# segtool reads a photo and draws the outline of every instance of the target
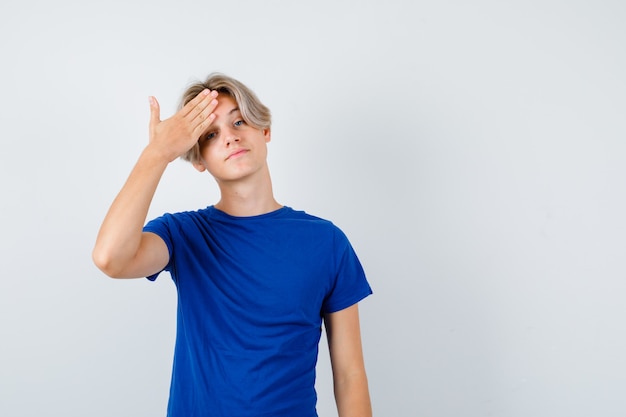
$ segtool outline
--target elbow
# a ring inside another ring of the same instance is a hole
[[[106,275],[111,278],[122,278],[121,269],[110,252],[96,246],[92,252],[92,259],[96,267]]]

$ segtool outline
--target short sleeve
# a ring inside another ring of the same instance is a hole
[[[159,274],[164,270],[169,270],[172,262],[173,252],[172,233],[171,235],[170,225],[171,215],[167,214],[149,221],[144,227],[142,232],[154,233],[163,239],[169,251],[169,261],[163,270],[146,278],[152,281],[156,280]]]
[[[332,313],[342,310],[355,304],[372,294],[372,290],[367,280],[362,266],[353,248],[343,233],[338,230],[335,246],[335,255],[337,260],[336,267],[336,271],[332,287],[325,299],[322,308],[322,313]]]

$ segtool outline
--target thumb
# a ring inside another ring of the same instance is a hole
[[[153,126],[157,124],[161,121],[160,118],[160,108],[159,104],[157,100],[154,96],[149,96],[150,110],[150,125]]]

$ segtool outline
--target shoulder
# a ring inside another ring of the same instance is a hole
[[[327,219],[313,215],[302,210],[296,210],[290,207],[286,206],[283,208],[284,212],[283,219],[303,224],[314,228],[331,230],[338,229],[333,222]]]
[[[148,221],[144,227],[144,231],[154,232],[162,236],[165,234],[187,233],[183,231],[195,230],[203,224],[207,223],[210,217],[208,208],[203,209],[192,211],[185,211],[170,213],[165,213]]]
[[[292,208],[288,206],[284,206],[284,217],[299,221],[308,222],[312,224],[317,225],[321,227],[335,227],[331,220],[320,217],[314,215],[302,210],[297,210]]]
[[[164,213],[152,219],[151,222],[155,221],[160,222],[168,222],[172,223],[181,222],[191,221],[195,219],[205,219],[211,217],[211,212],[212,206],[201,209],[191,211],[169,212]]]
[[[340,246],[348,244],[348,239],[343,230],[332,221],[306,212],[292,209],[287,207],[289,211],[288,216],[293,222],[294,226],[299,225],[303,228],[318,236],[322,236],[333,241],[336,246]]]

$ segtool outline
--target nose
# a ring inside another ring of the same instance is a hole
[[[227,130],[223,131],[223,135],[226,146],[230,146],[231,143],[237,142],[241,141],[238,135],[234,130],[230,129],[225,129]]]

